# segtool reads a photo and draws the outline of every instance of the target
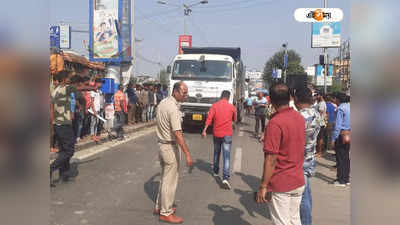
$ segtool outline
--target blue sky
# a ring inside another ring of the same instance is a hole
[[[282,43],[287,41],[290,49],[296,50],[302,57],[303,66],[312,65],[318,61],[318,56],[323,49],[311,49],[311,25],[307,23],[300,23],[294,20],[293,14],[296,8],[314,8],[323,7],[323,0],[209,0],[209,4],[194,6],[191,16],[187,17],[187,34],[193,35],[193,46],[210,46],[241,47],[243,60],[248,69],[255,69],[262,70],[266,61],[277,51],[281,49]],[[136,44],[137,55],[136,72],[140,74],[156,75],[161,67],[148,61],[160,62],[164,65],[168,65],[177,53],[178,35],[183,34],[183,9],[173,6],[198,2],[201,0],[166,0],[170,4],[165,5],[157,4],[157,0],[135,0],[135,37],[141,41]],[[88,8],[89,0],[74,0],[64,1],[56,0],[51,2],[50,9],[50,24],[57,24],[62,21],[71,25],[73,29],[88,30],[89,13]],[[350,39],[350,4],[348,0],[332,0],[328,2],[329,8],[341,8],[344,12],[344,18],[342,22],[342,40]],[[88,41],[88,33],[72,33],[72,48],[81,54],[85,54],[83,40]],[[336,56],[338,51],[332,48],[329,55]]]

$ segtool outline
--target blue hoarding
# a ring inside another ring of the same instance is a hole
[[[53,48],[60,48],[60,26],[51,26],[50,29],[50,47]]]
[[[316,71],[316,75],[319,76],[324,75],[325,71],[324,73],[324,66],[321,65],[317,65]],[[329,75],[327,75],[331,77],[333,73],[333,66],[334,65],[330,64],[328,69],[329,71]]]
[[[130,0],[89,0],[89,50],[89,57],[90,61],[112,62],[117,63],[131,61],[132,58],[130,53],[131,49],[131,7]]]

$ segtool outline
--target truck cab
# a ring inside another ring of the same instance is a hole
[[[244,85],[243,66],[240,60],[240,48],[238,53],[236,48],[236,58],[231,48],[183,48],[184,54],[177,55],[174,59],[170,74],[170,91],[171,93],[173,84],[179,81],[184,81],[188,87],[188,96],[185,102],[181,106],[181,110],[184,114],[183,121],[184,126],[203,125],[207,117],[208,112],[211,105],[219,100],[223,90],[228,90],[231,94],[229,102],[237,107],[238,113],[238,118],[241,118],[242,104],[240,104],[244,96]]]

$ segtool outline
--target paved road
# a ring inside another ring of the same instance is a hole
[[[154,130],[148,130],[147,134],[116,146],[112,145],[109,151],[103,151],[84,160],[80,167],[80,174],[76,180],[72,182],[59,184],[51,193],[52,208],[51,213],[52,224],[69,225],[91,224],[96,225],[144,225],[163,224],[158,221],[158,217],[152,215],[156,193],[158,189],[160,168],[158,158],[158,147],[155,143],[156,138]],[[185,219],[185,224],[194,225],[252,225],[271,224],[269,213],[266,205],[257,205],[253,200],[253,194],[259,184],[262,171],[263,155],[261,151],[262,145],[252,138],[253,120],[247,117],[245,123],[235,129],[231,158],[231,169],[235,171],[231,178],[232,190],[225,190],[221,188],[221,180],[211,176],[212,144],[212,135],[208,136],[205,141],[200,138],[200,129],[196,132],[184,133],[195,163],[195,168],[190,172],[187,167],[182,166],[180,181],[178,188],[176,202],[178,206],[177,214]],[[314,205],[313,218],[314,224],[323,225],[336,225],[350,224],[349,188],[337,188],[327,183],[335,177],[335,173],[329,169],[334,163],[328,159],[320,159],[317,176],[312,179],[312,186]]]

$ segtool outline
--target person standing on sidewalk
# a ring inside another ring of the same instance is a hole
[[[82,137],[87,138],[90,133],[90,123],[91,115],[88,111],[92,106],[93,103],[90,95],[90,91],[89,90],[85,90],[84,89],[83,94],[85,101],[85,108],[83,122],[83,126],[81,134]],[[86,76],[84,77],[83,78],[83,82],[85,87],[89,87],[90,79],[90,78]]]
[[[124,138],[123,126],[125,123],[125,115],[127,112],[127,104],[125,95],[123,92],[123,86],[121,83],[118,87],[119,89],[114,95],[114,106],[115,112],[114,116],[115,120],[114,126],[117,134],[117,137],[121,140],[125,139]]]
[[[300,207],[300,216],[302,225],[312,225],[312,199],[310,181],[311,177],[314,176],[315,172],[316,162],[315,158],[317,139],[319,133],[320,127],[320,115],[315,109],[311,107],[312,101],[312,93],[310,89],[306,88],[295,91],[295,95],[294,100],[295,105],[299,112],[305,119],[305,148],[303,170],[304,171],[305,187],[302,197]]]
[[[249,94],[247,99],[246,100],[246,107],[245,105],[246,111],[246,115],[250,115],[252,112],[253,104],[253,100],[251,94]]]
[[[137,101],[137,97],[135,89],[135,84],[131,83],[128,88],[127,91],[129,101],[128,106],[128,121],[130,125],[132,125],[136,124],[136,115],[137,107],[136,109]]]
[[[101,94],[99,89],[100,89],[102,82],[100,78],[96,78],[94,86],[95,90],[90,91],[91,100],[93,104],[91,106],[93,107],[91,107],[93,114],[91,114],[91,118],[90,129],[91,139],[96,142],[99,142],[99,137],[97,136],[97,132],[99,120],[96,115],[100,115],[101,105]]]
[[[217,177],[219,173],[219,162],[221,151],[223,152],[223,183],[227,189],[231,189],[231,186],[229,182],[230,174],[230,155],[232,143],[232,138],[233,132],[232,125],[237,119],[236,109],[233,105],[229,103],[230,91],[224,90],[221,95],[220,100],[212,105],[208,113],[208,116],[202,134],[202,138],[206,138],[206,132],[209,126],[213,123],[213,129],[214,155],[213,166],[214,176]]]
[[[153,90],[153,86],[151,85],[149,85],[148,94],[148,105],[147,109],[146,120],[147,122],[151,122],[153,118],[153,114],[155,105],[155,101],[156,101],[154,94],[155,94]]]
[[[261,124],[261,133],[263,133],[265,129],[265,110],[268,104],[268,103],[262,92],[258,92],[257,94],[257,98],[253,103],[255,110],[255,122],[256,120],[255,127],[255,136],[256,138],[260,138],[261,136],[259,132],[260,130],[260,122]]]
[[[317,109],[320,114],[320,131],[318,136],[317,149],[317,157],[321,157],[324,152],[326,151],[324,142],[324,138],[326,135],[326,124],[327,126],[326,120],[326,116],[327,106],[323,95],[319,94],[317,96],[317,101],[318,101],[317,105]]]
[[[143,102],[143,98],[142,94],[143,88],[140,84],[138,84],[136,89],[137,101],[137,112],[136,117],[137,117],[136,121],[139,122],[144,122],[143,119],[142,114]]]
[[[75,90],[72,86],[65,84],[68,76],[68,72],[62,71],[56,75],[59,82],[59,84],[54,90],[51,94],[50,116],[50,120],[53,125],[54,133],[56,139],[59,146],[59,150],[56,159],[51,163],[50,168],[50,186],[53,187],[56,185],[53,183],[52,176],[54,171],[59,170],[61,180],[66,181],[70,178],[78,175],[78,169],[70,167],[70,161],[75,151],[75,138],[73,129],[72,124],[72,117],[70,97]]]
[[[162,170],[160,186],[155,205],[154,214],[159,214],[160,221],[177,224],[183,222],[182,218],[175,215],[176,208],[172,208],[175,200],[175,195],[178,183],[180,158],[180,150],[185,154],[187,166],[191,167],[193,163],[190,153],[183,137],[181,124],[182,118],[182,113],[180,110],[180,102],[184,102],[187,97],[188,89],[184,82],[178,82],[174,84],[172,96],[165,99],[161,102],[157,110],[157,127],[156,131],[160,148],[160,162]]]
[[[287,86],[283,84],[276,84],[271,88],[270,95],[271,103],[277,111],[272,117],[267,126],[264,141],[264,161],[262,181],[256,196],[256,201],[259,203],[272,202],[269,206],[271,214],[271,218],[275,225],[301,225],[300,214],[300,204],[305,185],[303,169],[304,157],[305,135],[305,121],[302,115],[289,106],[290,95]]]
[[[333,129],[335,125],[336,117],[337,106],[333,102],[332,95],[329,95],[327,99],[327,113],[328,123],[326,129],[326,135],[325,139],[326,145],[326,149],[329,150],[333,149],[333,146],[329,145],[331,144],[330,140],[331,140]]]
[[[148,112],[149,98],[148,87],[146,86],[145,85],[141,91],[142,108],[142,115],[141,115],[143,122],[148,122],[147,113]]]
[[[334,185],[338,187],[345,187],[346,185],[350,185],[350,130],[350,97],[343,93],[338,93],[336,97],[336,102],[338,106],[336,121],[332,136],[332,145],[334,144],[335,148],[337,165],[337,181],[334,182]]]

